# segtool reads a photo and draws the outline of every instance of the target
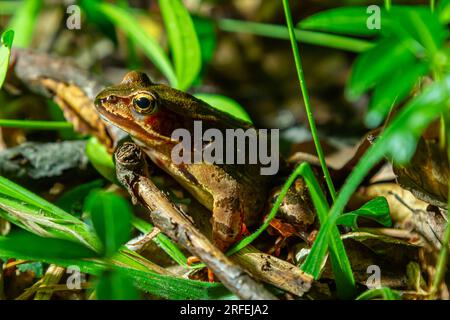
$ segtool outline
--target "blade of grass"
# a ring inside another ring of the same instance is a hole
[[[368,290],[364,292],[355,299],[358,300],[372,300],[372,299],[381,297],[384,300],[401,300],[401,296],[398,292],[394,291],[387,287],[382,287],[384,288],[377,288]]]
[[[373,47],[374,43],[364,40],[356,39],[348,37],[312,31],[307,31],[295,29],[294,31],[295,39],[302,43],[317,45],[354,52],[363,52]],[[218,26],[222,31],[232,32],[247,33],[267,37],[288,40],[290,39],[288,30],[285,26],[229,19],[220,19],[218,22]]]
[[[304,102],[308,120],[316,151],[319,159],[330,194],[334,202],[336,195],[334,186],[328,169],[326,164],[324,155],[319,139],[314,119],[312,114],[308,91],[307,88],[298,47],[295,36],[293,23],[289,4],[288,0],[283,0],[283,4],[286,18],[287,25],[291,42],[292,49],[298,76],[301,90],[303,97]]]
[[[15,31],[15,46],[23,48],[26,48],[30,45],[35,27],[39,11],[42,5],[42,0],[27,0],[22,2],[20,8],[16,12],[12,18],[9,24],[8,28]]]
[[[318,280],[322,264],[326,256],[329,235],[339,216],[343,211],[347,203],[366,175],[370,170],[374,166],[386,156],[398,163],[404,163],[408,162],[414,153],[418,139],[429,124],[448,108],[449,95],[450,89],[450,76],[442,81],[437,82],[427,87],[421,94],[417,96],[406,105],[388,126],[383,133],[367,151],[362,157],[349,176],[341,189],[339,195],[331,209],[330,213],[327,220],[321,227],[312,248],[306,260],[301,267],[303,271],[311,275]]]
[[[1,37],[0,58],[0,89],[2,88],[4,81],[6,77],[9,66],[10,57],[11,49],[14,37],[14,31],[12,30],[7,30],[2,33]]]
[[[53,243],[54,239],[39,239],[41,245],[37,246],[38,251],[31,251],[26,249],[25,246],[11,246],[11,244],[17,244],[16,238],[12,235],[8,237],[0,237],[0,256],[12,257],[18,259],[37,261],[41,261],[66,267],[73,266],[79,267],[81,272],[83,272],[98,276],[108,268],[112,268],[117,271],[127,274],[134,279],[136,286],[142,290],[163,298],[172,299],[227,299],[232,297],[229,291],[222,285],[218,283],[211,283],[181,278],[169,275],[161,275],[128,256],[123,255],[114,257],[110,262],[102,259],[96,258],[74,259],[76,258],[62,258],[61,255],[46,255],[47,240]]]
[[[131,13],[121,8],[108,3],[102,3],[97,6],[98,10],[106,16],[116,25],[120,28],[132,39],[134,43],[139,44],[141,48],[147,56],[170,82],[171,86],[176,87],[178,83],[178,81],[172,66],[166,54],[157,41],[144,31]]]
[[[22,128],[25,129],[49,130],[51,130],[73,129],[73,125],[69,122],[61,121],[44,121],[26,120],[4,119],[0,119],[0,127]]]
[[[191,18],[188,11],[184,6],[181,0],[160,0],[159,3],[168,35],[176,73],[178,81],[178,89],[183,90],[188,89],[196,79],[201,69],[201,53],[199,41]]]
[[[447,225],[443,237],[442,245],[440,253],[438,259],[436,267],[435,275],[433,281],[431,291],[431,298],[434,299],[444,278],[446,272],[448,259],[448,250],[450,242],[450,211],[447,214]],[[447,156],[450,162],[450,115],[450,111],[447,110],[447,114],[444,117],[446,124]],[[450,180],[448,183],[449,188],[448,191],[448,201],[450,205]]]

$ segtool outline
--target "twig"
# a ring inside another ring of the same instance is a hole
[[[154,184],[147,176],[145,159],[141,149],[134,144],[127,142],[120,146],[115,153],[116,168],[118,180],[126,187],[134,202],[138,201],[148,208],[154,224],[167,235],[175,241],[185,247],[193,254],[198,257],[209,267],[228,289],[243,299],[259,300],[264,299],[277,299],[260,284],[255,281],[244,271],[238,266],[232,262],[203,235],[193,225],[166,196]]]

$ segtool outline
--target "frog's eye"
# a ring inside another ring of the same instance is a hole
[[[137,94],[133,99],[133,106],[136,111],[141,114],[147,114],[155,112],[157,108],[157,101],[156,97],[150,94],[144,93],[140,93],[142,94]]]

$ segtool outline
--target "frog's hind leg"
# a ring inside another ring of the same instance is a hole
[[[232,195],[225,197],[214,200],[212,219],[212,235],[214,243],[221,251],[225,251],[228,247],[236,242],[242,234],[242,228],[244,220],[244,209],[240,197],[235,195]]]

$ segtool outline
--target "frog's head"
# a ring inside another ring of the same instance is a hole
[[[107,88],[100,92],[95,99],[95,105],[102,118],[120,128],[139,140],[147,144],[152,144],[152,142],[168,141],[172,132],[175,128],[180,126],[180,115],[165,107],[168,103],[167,99],[170,95],[170,90],[176,90],[166,86],[152,83],[145,73],[133,71],[126,74],[121,83]]]

